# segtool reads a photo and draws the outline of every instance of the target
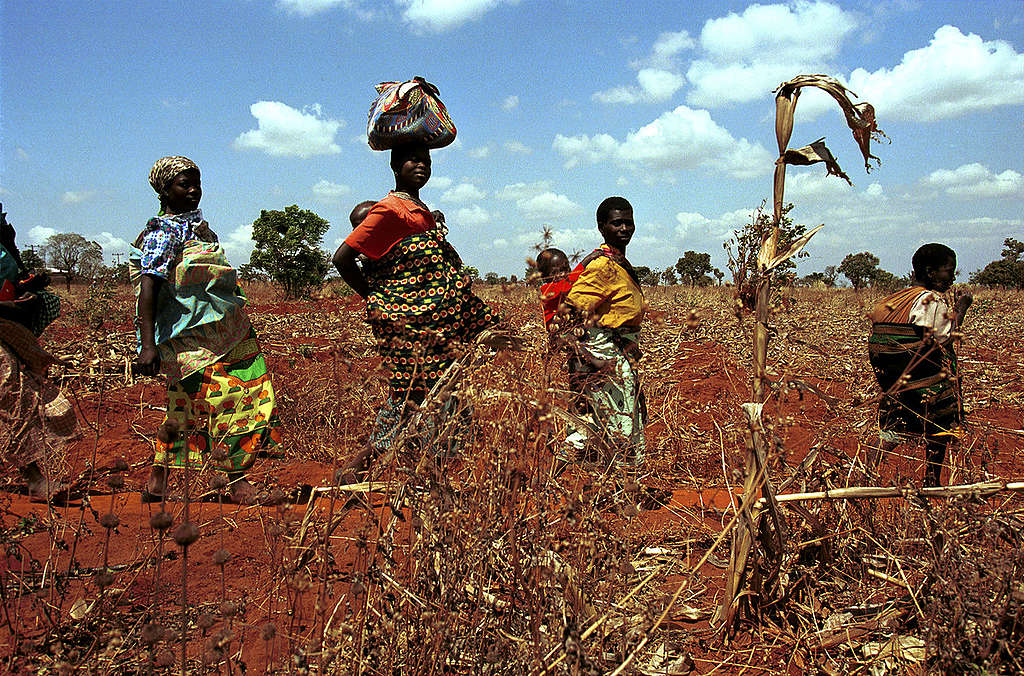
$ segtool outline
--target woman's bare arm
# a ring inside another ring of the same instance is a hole
[[[355,260],[359,252],[346,243],[342,243],[337,250],[332,258],[332,262],[345,282],[361,297],[366,298],[369,292],[368,284]]]
[[[141,277],[137,313],[139,323],[141,350],[135,362],[137,372],[142,375],[151,376],[156,375],[160,367],[160,360],[155,341],[155,325],[156,301],[160,286],[165,280],[153,275],[143,274]]]

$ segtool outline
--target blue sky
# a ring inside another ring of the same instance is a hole
[[[249,260],[251,224],[261,211],[298,203],[332,222],[323,247],[333,251],[348,229],[347,214],[355,202],[382,197],[393,185],[386,154],[370,151],[365,140],[366,116],[377,82],[423,76],[437,85],[459,131],[455,145],[434,152],[434,175],[421,197],[447,214],[452,240],[469,265],[503,274],[520,274],[543,225],[550,225],[561,248],[588,250],[600,242],[593,214],[602,197],[619,193],[633,202],[638,229],[627,254],[635,264],[665,268],[686,250],[707,251],[724,271],[723,241],[770,195],[775,149],[773,88],[801,72],[832,74],[876,107],[879,125],[893,141],[874,148],[883,163],[869,175],[834,103],[813,91],[801,96],[791,147],[823,137],[855,185],[825,176],[821,166],[789,169],[787,191],[798,223],[827,225],[812,241],[799,271],[821,270],[851,252],[872,251],[885,268],[902,275],[916,246],[929,241],[946,241],[958,251],[963,276],[998,257],[1004,237],[1024,238],[1024,3],[1014,0],[984,2],[663,2],[496,0],[247,0],[212,2],[0,2],[0,198],[23,244],[42,243],[53,232],[79,232],[101,243],[107,255],[124,250],[158,206],[147,179],[151,163],[165,154],[185,154],[203,169],[204,212],[236,266]]]

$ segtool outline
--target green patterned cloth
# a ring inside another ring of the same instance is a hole
[[[952,340],[940,343],[926,336],[923,328],[912,324],[879,322],[874,324],[869,341],[869,358],[884,396],[879,403],[879,425],[884,439],[896,440],[903,435],[925,434],[929,436],[940,436],[952,434],[963,418],[962,399],[958,366]]]
[[[583,358],[593,366],[588,373],[580,376],[583,397],[590,412],[588,428],[574,430],[566,439],[567,444],[578,451],[584,450],[593,435],[606,442],[616,453],[615,461],[625,464],[640,465],[644,461],[647,414],[637,368],[639,357],[637,346],[639,332],[595,326],[588,329],[579,343]]]

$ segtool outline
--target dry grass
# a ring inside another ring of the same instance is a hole
[[[109,507],[32,511],[12,502],[2,518],[8,558],[3,576],[7,667],[111,673],[190,670],[229,673],[270,669],[301,673],[613,673],[716,673],[938,668],[968,661],[993,673],[1013,671],[1021,633],[1019,588],[998,582],[1020,577],[1018,500],[1004,497],[947,506],[894,500],[816,503],[783,508],[788,527],[779,571],[762,568],[747,624],[729,642],[708,622],[722,588],[723,531],[735,515],[744,427],[739,407],[749,396],[750,322],[739,317],[729,289],[651,289],[642,370],[649,406],[649,461],[640,476],[590,465],[554,472],[550,453],[566,432],[552,409],[564,402],[561,357],[548,354],[531,288],[492,286],[478,289],[529,341],[525,353],[466,352],[467,374],[448,392],[474,410],[474,436],[459,459],[447,460],[422,452],[413,435],[374,467],[371,490],[337,491],[335,471],[364,443],[386,384],[357,304],[338,296],[283,304],[270,288],[248,289],[252,315],[272,369],[285,436],[285,458],[264,462],[262,505],[245,509],[196,504],[191,517],[179,506],[167,505],[175,526],[164,532],[145,521],[128,527],[130,497],[108,477],[142,473],[149,453],[141,436],[124,469],[102,473],[121,396],[139,409],[136,434],[153,435],[144,401],[160,389],[125,376],[124,363],[134,349],[127,289],[102,300],[109,319],[97,330],[88,292],[76,288],[47,346],[71,361],[61,378],[95,428],[75,450],[100,460],[71,463],[99,493],[115,493]],[[771,481],[787,493],[866,484],[860,460],[874,439],[874,383],[866,356],[866,298],[844,290],[784,291],[774,318],[769,368],[776,390],[765,408],[771,439]],[[1020,295],[979,292],[961,348],[967,404],[976,410],[969,438],[952,453],[946,481],[957,483],[1022,473],[1022,387]],[[882,481],[902,485],[921,481],[921,451],[906,446],[889,464]],[[174,529],[192,520],[201,532],[185,583]],[[323,488],[308,507],[285,499],[305,481]],[[139,543],[115,565],[107,542]],[[189,477],[193,497],[208,489],[214,474]],[[120,529],[103,528],[99,518],[120,512]],[[76,544],[73,555],[52,543]]]

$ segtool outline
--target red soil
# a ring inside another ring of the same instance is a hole
[[[38,529],[19,541],[23,550],[11,549],[0,565],[13,572],[21,572],[31,556],[38,561],[50,560],[58,571],[67,570],[73,553],[82,573],[71,578],[66,594],[39,599],[29,596],[6,600],[8,614],[36,615],[42,603],[52,603],[51,614],[65,618],[76,600],[98,598],[92,571],[105,563],[119,571],[113,590],[108,590],[104,613],[140,612],[147,607],[174,615],[180,592],[182,560],[178,546],[160,539],[148,523],[160,506],[140,503],[139,491],[148,476],[152,436],[163,418],[164,389],[153,379],[103,393],[83,392],[79,402],[83,436],[68,447],[70,477],[88,478],[92,493],[86,503],[48,509],[16,493],[2,493],[3,527]],[[310,621],[315,593],[307,593],[293,618],[281,613],[288,605],[285,582],[272,576],[284,546],[282,532],[293,532],[306,515],[306,504],[239,506],[193,501],[189,518],[200,526],[202,536],[188,551],[188,597],[191,608],[213,613],[224,598],[242,601],[242,610],[234,620],[235,645],[244,644],[242,659],[250,670],[261,671],[269,661],[280,662],[290,642]],[[749,376],[722,346],[709,342],[681,342],[668,384],[685,405],[684,423],[718,444],[718,435],[728,420],[735,431],[738,405],[747,399]],[[859,442],[850,426],[834,426],[840,412],[814,394],[788,390],[765,405],[785,424],[777,431],[787,454],[783,461],[795,465],[818,443],[845,454],[857,453]],[[635,528],[650,531],[682,522],[717,533],[732,511],[732,497],[723,485],[720,467],[707,471],[717,487],[674,489],[669,505],[642,513]],[[982,429],[969,448],[996,448],[994,456],[985,459],[992,471],[1008,478],[1023,468],[1020,432],[1021,410],[993,403],[975,411],[972,418]],[[287,496],[307,497],[309,487],[329,483],[334,468],[326,463],[270,458],[259,461],[250,478],[263,493],[279,487]],[[326,299],[318,301],[262,304],[260,314],[287,315],[316,311],[354,314],[360,303],[351,299]],[[300,379],[309,368],[322,368],[317,361],[270,358],[275,377],[284,381]],[[852,404],[845,384],[808,378],[804,381],[826,393],[847,416]],[[920,451],[908,451],[908,457],[895,463],[883,476],[901,478],[921,476]],[[334,546],[335,564],[341,580],[347,579],[357,555],[352,542]],[[338,341],[312,336],[284,338],[289,345],[311,347],[319,359]],[[128,463],[124,489],[111,492],[105,481],[118,460]],[[722,569],[707,562],[700,571],[711,592],[721,587]],[[109,547],[97,517],[109,511],[118,515],[121,524],[110,533]],[[13,638],[6,623],[0,623],[0,654],[9,654]],[[335,533],[353,535],[361,517],[353,511]],[[285,445],[302,446],[304,430],[284,429]],[[223,575],[212,555],[222,547],[232,553]],[[649,427],[649,445],[656,447],[665,427],[657,421]],[[265,642],[259,635],[261,625],[276,622],[277,637]],[[51,534],[37,524],[50,521],[63,550],[51,551]],[[723,435],[729,458],[735,458],[738,437]],[[183,519],[181,502],[167,505],[176,526]],[[205,492],[208,477],[193,477],[192,492]],[[706,621],[695,626],[682,617],[669,620],[695,630],[707,630]],[[654,486],[678,486],[680,482],[662,477],[649,480]],[[687,561],[695,565],[705,550],[695,545]],[[667,579],[661,587],[667,594],[675,590],[679,579]],[[27,634],[39,640],[44,636],[45,622]],[[193,638],[189,646],[199,658],[204,643]],[[974,354],[976,359],[1006,359],[1006,355]],[[314,508],[319,512],[329,509],[329,501],[321,498]],[[84,523],[83,536],[74,538],[78,523]],[[275,606],[260,605],[260,601],[276,597]],[[30,655],[19,662],[25,667],[33,662]],[[89,641],[82,638],[80,651],[86,651]],[[160,617],[140,617],[141,621],[157,621]],[[160,560],[159,575],[152,563]],[[359,379],[357,370],[347,376]]]

